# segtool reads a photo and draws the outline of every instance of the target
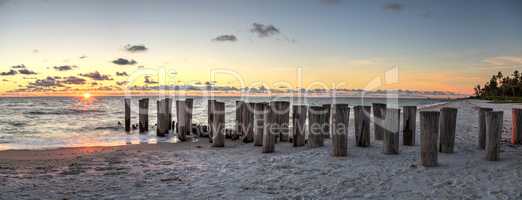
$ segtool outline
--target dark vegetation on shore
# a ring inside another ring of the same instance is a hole
[[[505,76],[499,71],[497,75],[493,75],[489,81],[482,86],[478,85],[474,88],[475,94],[473,98],[491,100],[497,103],[522,103],[522,77],[518,70],[514,70],[513,74]]]

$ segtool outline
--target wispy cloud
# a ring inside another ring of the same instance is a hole
[[[6,72],[0,72],[0,76],[9,76],[16,75],[18,72],[12,69]]]
[[[71,70],[77,66],[64,65],[62,66],[54,66],[53,68],[58,71],[67,71]]]
[[[112,78],[108,75],[101,74],[100,72],[96,71],[94,72],[93,72],[85,74],[80,74],[80,76],[85,77],[92,78],[90,79],[97,80],[101,80],[99,81],[108,80],[112,80]]]
[[[10,67],[13,69],[22,69],[27,67],[23,64],[19,65],[17,65]]]
[[[156,81],[155,81],[148,76],[145,76],[144,83],[147,84],[157,84],[160,82]]]
[[[86,83],[86,80],[82,78],[74,76],[69,76],[70,77],[66,77],[64,80],[60,81],[65,84],[68,84],[81,85]]]
[[[231,34],[229,35],[222,35],[215,37],[217,38],[212,39],[212,41],[219,42],[234,42],[238,40],[236,36]]]
[[[118,58],[118,59],[112,61],[112,63],[113,63],[117,65],[133,65],[137,63],[135,60],[122,58]]]
[[[127,76],[129,75],[125,72],[116,72],[116,76]]]
[[[320,3],[330,5],[335,5],[341,3],[341,0],[320,0]]]
[[[257,36],[261,38],[268,37],[273,36],[271,35],[279,34],[280,32],[280,30],[274,26],[272,25],[267,25],[259,23],[253,23],[250,31],[253,33],[257,34]]]
[[[131,45],[129,44],[124,47],[126,51],[133,52],[131,53],[142,52],[146,51],[149,49],[146,46],[142,45]]]
[[[18,70],[19,73],[25,75],[36,75],[37,73],[31,70],[25,68],[23,69]]]
[[[497,57],[493,57],[484,59],[483,62],[484,62],[490,65],[497,66],[502,66],[511,67],[515,66],[520,65],[522,66],[522,56],[499,56]]]
[[[383,8],[385,10],[395,12],[399,12],[403,9],[403,5],[398,3],[387,3],[389,4],[385,4]]]

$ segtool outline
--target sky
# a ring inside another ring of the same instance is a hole
[[[522,1],[514,0],[480,1],[418,0],[401,1],[375,0],[241,0],[132,1],[24,0],[0,0],[0,94],[49,94],[59,91],[121,91],[133,86],[146,87],[161,85],[199,85],[209,82],[216,85],[237,87],[306,88],[395,89],[430,91],[446,91],[471,94],[475,85],[480,84],[499,71],[507,73],[522,69]]]

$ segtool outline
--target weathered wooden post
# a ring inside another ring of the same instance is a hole
[[[479,108],[479,115],[478,113],[479,121],[479,140],[478,138],[479,148],[481,149],[485,149],[486,132],[485,113],[493,111],[493,109],[491,108]]]
[[[326,112],[327,113],[323,116],[324,124],[324,138],[330,138],[330,127],[331,113],[331,109],[332,105],[330,104],[324,104],[322,105]]]
[[[168,109],[168,103],[166,99],[162,99],[157,101],[157,129],[156,127],[157,136],[162,137],[163,137],[168,134],[170,128],[169,125],[170,124],[169,120],[169,116],[167,111]]]
[[[403,135],[403,145],[412,146],[414,146],[416,141],[416,119],[417,107],[415,106],[404,106],[403,109],[403,131],[402,129]]]
[[[486,152],[486,159],[490,161],[496,161],[500,159],[500,145],[503,123],[503,111],[492,111],[490,112],[486,112],[485,116],[486,124],[486,144],[485,148]]]
[[[126,98],[124,99],[125,111],[125,130],[126,132],[130,132],[131,130],[131,110],[130,103],[131,105],[131,100],[130,98]]]
[[[187,118],[186,123],[186,127],[190,127],[189,130],[189,132],[187,134],[191,135],[192,133],[192,117],[193,103],[193,99],[191,98],[187,98],[185,101],[186,105],[186,109],[185,111]]]
[[[361,147],[365,147],[370,146],[370,139],[371,141],[370,132],[370,125],[371,107],[369,106],[355,106],[354,109],[354,119],[355,123],[354,125],[355,129],[355,133],[356,145]]]
[[[276,120],[278,124],[278,135],[281,142],[288,142],[289,140],[289,123],[290,103],[287,101],[274,101],[274,102],[276,106]]]
[[[263,144],[264,121],[265,115],[265,114],[269,104],[267,103],[255,103],[254,120],[254,126],[255,124],[254,131],[254,145],[257,146],[262,146]]]
[[[400,139],[399,135],[400,129],[400,109],[388,108],[387,108],[385,112],[384,124],[383,147],[383,152],[386,154],[399,154],[399,143]]]
[[[244,133],[242,141],[245,143],[248,143],[253,142],[254,138],[254,115],[255,103],[244,103],[244,107],[242,111],[242,121]]]
[[[173,130],[172,119],[172,104],[173,102],[171,98],[167,98],[165,99],[167,106],[167,110],[166,110],[168,118],[168,125],[170,130]]]
[[[305,126],[307,115],[307,106],[305,105],[293,105],[292,108],[292,118],[293,126],[292,130],[293,146],[295,147],[304,146],[305,144],[305,130],[306,130]]]
[[[512,111],[512,144],[522,144],[522,108],[513,108]]]
[[[439,118],[440,114],[438,111],[421,111],[420,116],[421,146],[421,154],[420,156],[422,165],[427,167],[436,166],[438,161],[437,141],[438,139]]]
[[[236,105],[235,116],[236,116],[235,121],[235,135],[237,136],[231,136],[234,137],[240,137],[244,135],[244,124],[243,115],[245,107],[245,102],[241,101],[236,101]]]
[[[373,113],[374,131],[374,136],[375,140],[383,140],[384,128],[384,121],[386,109],[386,104],[378,103],[373,103],[372,105],[373,109]]]
[[[350,109],[348,104],[333,104],[331,108],[331,125],[330,129],[331,133],[330,134],[332,138],[332,144],[333,148],[332,155],[335,156],[343,157],[347,156],[348,152],[348,133]]]
[[[270,102],[268,107],[266,110],[264,117],[264,127],[262,151],[264,153],[271,153],[275,151],[276,134],[280,133],[279,132],[278,129],[280,129],[279,125],[277,121],[277,103],[273,102]]]
[[[187,111],[188,109],[186,101],[178,100],[176,102],[176,114],[178,123],[177,130],[177,135],[179,140],[182,141],[186,141],[186,136],[190,134],[191,130],[191,123],[190,125],[186,122],[190,119],[188,119]]]
[[[440,117],[439,124],[440,122],[439,131],[440,138],[439,143],[439,152],[444,153],[454,153],[455,136],[457,116],[457,111],[459,111],[455,108],[454,108],[445,107],[441,109],[440,113]]]
[[[321,106],[311,106],[308,110],[308,146],[312,148],[324,146],[324,127],[324,122],[323,118],[326,114],[325,108]]]
[[[215,109],[214,108],[216,101],[217,100],[209,100],[207,101],[207,105],[208,127],[211,127],[212,127],[213,124],[212,124],[214,120],[213,119],[214,115],[213,113]],[[213,129],[211,128],[209,128],[208,132],[209,142],[209,143],[213,143]]]
[[[149,100],[148,98],[144,98],[139,100],[139,131],[140,133],[147,132],[149,123],[148,116],[149,104]]]
[[[225,145],[225,103],[223,102],[219,102],[214,100],[211,107],[210,115],[213,115],[210,118],[211,121],[209,125],[212,133],[212,147],[224,147]]]

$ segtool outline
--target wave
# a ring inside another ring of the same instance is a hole
[[[116,131],[121,129],[121,126],[101,126],[99,127],[94,127],[94,130],[111,130]]]
[[[105,111],[99,110],[91,110],[73,109],[62,109],[60,110],[42,110],[25,112],[24,114],[35,115],[60,115],[79,114],[98,113],[106,112]]]

